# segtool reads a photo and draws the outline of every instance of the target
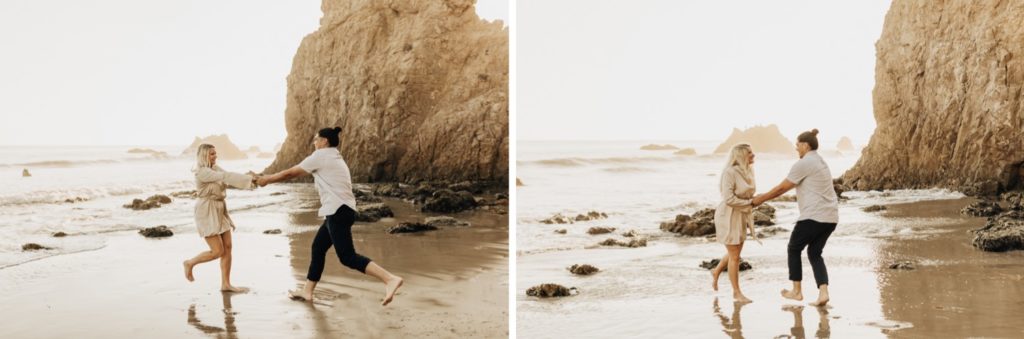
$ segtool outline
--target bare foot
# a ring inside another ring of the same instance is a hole
[[[734,294],[734,302],[741,303],[750,303],[753,301],[741,294],[737,295]]]
[[[239,287],[228,285],[226,286],[222,286],[221,290],[222,292],[241,293],[245,293],[249,291],[249,288],[243,287]]]
[[[782,297],[789,299],[795,300],[799,301],[803,299],[802,292],[792,291],[785,289],[784,288],[781,292]]]
[[[713,289],[714,291],[718,291],[718,279],[721,273],[721,271],[717,272],[714,270],[712,270],[711,273],[713,279],[712,284]]]
[[[288,293],[289,298],[293,300],[302,301],[313,301],[313,296],[311,292],[307,294],[303,291],[297,290],[289,290]]]
[[[820,296],[818,300],[809,303],[809,305],[818,307],[825,306],[828,302],[830,299],[826,296]]]
[[[401,277],[396,276],[387,283],[386,290],[385,298],[382,302],[382,306],[388,305],[392,300],[397,291],[402,285],[404,281]]]
[[[189,264],[188,260],[187,260],[183,262],[183,263],[185,274],[186,279],[190,282],[194,281],[194,277],[192,271],[193,265]]]

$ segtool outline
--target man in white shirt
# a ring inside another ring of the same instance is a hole
[[[312,301],[314,290],[324,270],[326,252],[333,245],[341,263],[347,267],[377,278],[385,284],[385,296],[381,305],[386,305],[391,302],[398,288],[402,286],[403,279],[392,274],[380,266],[355,251],[351,231],[356,215],[356,200],[352,190],[351,174],[338,149],[340,127],[321,129],[313,139],[313,144],[316,150],[296,166],[271,175],[258,177],[257,183],[261,186],[306,175],[312,175],[319,195],[322,207],[318,210],[318,216],[326,217],[313,240],[311,261],[307,276],[307,281],[302,291],[289,291],[289,295],[294,299]]]
[[[838,196],[835,192],[829,167],[816,151],[818,147],[817,128],[798,135],[796,147],[801,159],[791,169],[785,180],[767,193],[754,197],[752,204],[756,206],[766,201],[773,199],[795,187],[800,215],[791,235],[788,246],[788,255],[789,277],[793,284],[792,290],[782,290],[782,296],[789,299],[802,300],[801,282],[802,278],[802,267],[800,255],[804,248],[808,248],[808,256],[819,291],[819,298],[810,304],[814,306],[824,306],[829,300],[827,268],[821,255],[826,242],[838,223]]]

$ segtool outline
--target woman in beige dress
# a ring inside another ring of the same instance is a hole
[[[216,165],[217,153],[215,147],[209,144],[203,144],[198,147],[197,158],[197,165],[194,170],[196,183],[197,199],[195,210],[195,218],[198,234],[203,238],[211,249],[183,262],[186,279],[190,282],[194,280],[192,269],[195,265],[211,261],[220,258],[221,274],[221,290],[225,292],[246,292],[246,288],[231,286],[230,275],[232,256],[232,231],[235,227],[228,213],[225,201],[227,186],[245,189],[251,189],[255,187],[254,183],[255,177],[250,175],[228,172]]]
[[[740,257],[745,238],[749,234],[753,235],[752,201],[756,188],[752,166],[754,162],[754,154],[748,144],[738,144],[731,149],[729,160],[721,175],[720,184],[720,191],[722,200],[716,210],[715,217],[715,224],[717,241],[726,247],[727,253],[712,271],[714,291],[718,290],[717,284],[720,273],[728,267],[729,276],[733,291],[734,300],[738,302],[751,302],[740,290],[738,277]]]

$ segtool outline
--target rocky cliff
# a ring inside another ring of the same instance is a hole
[[[990,194],[1021,187],[1021,165],[1024,161],[1024,114],[1021,88],[1024,78],[1024,1],[958,1],[894,0],[885,19],[882,35],[876,45],[875,86],[873,92],[873,107],[877,128],[857,164],[844,175],[845,183],[855,189],[876,189],[942,187],[962,190],[970,194]]]
[[[473,0],[416,1],[412,0],[323,0],[320,28],[303,39],[294,59],[289,77],[285,122],[288,135],[275,160],[266,171],[271,172],[294,166],[312,151],[311,139],[320,128],[341,126],[340,149],[351,169],[354,181],[483,180],[508,180],[508,156],[508,31],[501,22],[486,22],[476,15]]]

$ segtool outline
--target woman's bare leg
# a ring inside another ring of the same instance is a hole
[[[729,262],[729,256],[728,251],[721,259],[717,266],[713,268],[711,273],[713,279],[712,283],[714,291],[718,291],[718,281],[720,274],[724,271],[727,266]]]
[[[726,245],[728,250],[729,259],[728,268],[730,281],[733,289],[734,300],[738,302],[750,302],[753,301],[743,295],[740,289],[738,276],[739,272],[740,252],[742,248],[742,244],[738,245]]]
[[[385,306],[391,302],[396,292],[403,284],[403,279],[392,274],[380,266],[373,262],[370,262],[365,271],[366,274],[375,277],[386,284],[385,291],[385,296],[382,302]]]
[[[194,279],[192,272],[193,267],[198,264],[208,262],[218,258],[222,256],[224,251],[220,235],[215,235],[204,238],[211,250],[201,252],[196,256],[183,262],[186,279],[191,282],[195,280]]]
[[[220,237],[222,241],[224,251],[220,259],[220,263],[222,276],[222,284],[221,291],[226,292],[247,292],[249,289],[242,287],[236,287],[231,285],[230,280],[230,276],[232,260],[232,250],[233,244],[232,235],[232,231],[228,231],[221,234]]]

